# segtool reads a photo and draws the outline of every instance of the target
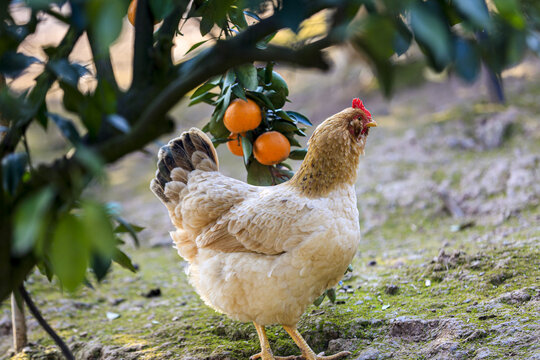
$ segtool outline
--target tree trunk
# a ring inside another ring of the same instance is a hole
[[[19,302],[17,301],[15,293],[12,293],[11,298],[12,323],[13,333],[13,346],[17,354],[27,345],[27,331],[25,318],[24,313],[24,305],[21,298]]]

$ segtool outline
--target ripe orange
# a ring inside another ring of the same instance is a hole
[[[134,26],[135,26],[135,20],[137,4],[137,0],[132,0],[128,8],[128,14],[127,12],[129,22]]]
[[[234,139],[227,142],[227,146],[230,152],[235,155],[238,156],[243,156],[243,151],[241,139],[241,135],[239,134],[232,134],[227,138],[232,139]]]
[[[225,112],[223,121],[226,128],[233,133],[242,133],[257,128],[262,120],[261,109],[253,100],[249,99],[245,101],[241,99],[234,99]]]
[[[129,22],[134,26],[135,26],[136,13],[137,5],[137,0],[131,0],[130,5],[129,5],[127,14]],[[158,24],[160,22],[155,19],[154,20],[154,25]]]
[[[253,152],[256,160],[263,165],[275,165],[285,160],[290,155],[290,144],[287,138],[279,132],[275,131],[271,131],[262,134],[254,141]]]

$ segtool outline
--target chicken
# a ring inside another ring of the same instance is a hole
[[[152,180],[151,189],[167,208],[176,230],[171,235],[178,253],[189,263],[188,274],[190,282],[207,305],[235,320],[254,323],[261,345],[261,352],[250,358],[267,360],[284,358],[273,355],[263,326],[280,323],[299,347],[304,359],[337,359],[350,354],[343,352],[330,356],[316,356],[297,330],[296,325],[305,309],[326,290],[339,282],[356,252],[360,237],[356,194],[354,188],[360,156],[363,152],[369,128],[377,125],[360,100],[355,99],[352,106],[325,120],[316,128],[310,140],[307,154],[298,172],[287,182],[271,187],[252,186],[219,173],[217,154],[209,138],[200,130],[192,128],[160,149],[156,177]]]

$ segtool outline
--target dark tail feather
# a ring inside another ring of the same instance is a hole
[[[187,174],[193,170],[214,171],[218,171],[218,161],[217,154],[208,136],[198,129],[193,128],[188,131],[183,133],[180,137],[173,139],[166,145],[161,148],[158,154],[158,168],[156,172],[156,176],[151,183],[151,190],[166,204],[171,202],[171,197],[166,194],[166,185],[171,182],[187,183]],[[177,194],[173,197],[178,198]],[[172,170],[179,169],[175,171]]]

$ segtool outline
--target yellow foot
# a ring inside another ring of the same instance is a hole
[[[283,357],[281,356],[273,356],[272,353],[268,352],[261,352],[252,356],[251,355],[250,360],[262,359],[260,360],[302,360],[305,359],[301,356],[295,356],[295,355]]]

